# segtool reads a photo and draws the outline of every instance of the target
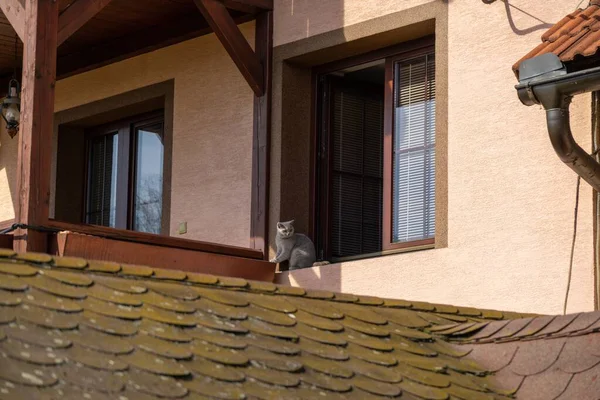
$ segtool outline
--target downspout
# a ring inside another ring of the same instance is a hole
[[[551,142],[559,158],[594,188],[594,306],[597,311],[600,307],[600,168],[598,149],[600,138],[600,92],[600,68],[596,68],[570,73],[556,55],[550,53],[527,60],[522,63],[519,69],[520,82],[516,87],[520,99],[523,104],[530,106],[536,104],[542,105],[546,111],[547,124]],[[573,96],[592,91],[592,130],[593,158],[574,141],[570,125],[569,107]]]
[[[556,55],[550,53],[524,61],[519,68],[520,83],[516,87],[521,102],[528,106],[536,104],[542,105],[546,111],[547,126],[551,142],[559,158],[587,182],[597,191],[600,192],[600,164],[575,142],[571,131],[569,107],[573,96],[592,91],[600,90],[600,67],[571,73],[567,73],[566,68]]]
[[[595,310],[600,310],[600,192],[594,191],[594,197],[593,201],[594,209],[593,233],[594,245],[594,277],[595,287],[594,298]],[[600,154],[598,154],[600,147],[600,92],[595,90],[592,94],[592,151],[595,156],[596,161],[600,161]]]

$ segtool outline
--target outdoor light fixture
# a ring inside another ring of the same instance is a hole
[[[16,79],[11,79],[8,86],[8,93],[2,102],[2,117],[6,123],[7,131],[11,138],[14,138],[18,131],[20,120],[20,85]]]

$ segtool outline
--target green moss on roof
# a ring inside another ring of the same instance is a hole
[[[490,336],[526,316],[514,313],[307,290],[251,281],[109,263],[0,251],[0,398],[21,399],[71,398],[108,399],[246,399],[313,398],[498,399],[509,397],[518,390],[512,385],[496,378],[496,368],[483,356],[472,357],[476,335],[487,330]],[[542,327],[530,335],[539,334],[550,322]]]

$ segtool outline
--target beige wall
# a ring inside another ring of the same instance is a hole
[[[0,119],[0,222],[15,218],[15,213],[14,204],[16,204],[16,173],[18,142],[18,137],[10,138],[7,132],[4,121]]]
[[[245,247],[249,246],[253,105],[253,94],[238,70],[214,35],[208,35],[59,81],[57,85],[55,111],[60,111],[174,78],[174,114],[171,213],[171,235],[186,238]],[[16,138],[11,142],[2,127],[0,141],[0,221],[14,216],[11,196],[15,194]],[[242,31],[253,44],[254,22],[242,25]],[[188,233],[181,236],[177,234],[178,224],[186,220]]]
[[[306,1],[290,0],[275,0],[274,11],[275,15],[274,24],[274,45],[277,46],[355,24],[361,22],[436,1],[434,0],[311,0]]]
[[[434,1],[422,8],[444,8],[447,16],[447,36],[437,16],[436,27],[439,42],[447,40],[446,54],[440,54],[440,45],[436,44],[438,64],[447,58],[447,73],[437,70],[438,102],[448,96],[447,122],[438,118],[438,133],[447,124],[448,146],[438,146],[439,151],[447,154],[447,203],[437,206],[447,206],[447,245],[433,249],[339,264],[281,274],[280,281],[307,287],[399,298],[544,313],[561,313],[565,294],[573,224],[576,175],[559,160],[552,149],[545,128],[544,112],[538,107],[526,107],[520,104],[513,86],[517,83],[510,66],[538,43],[547,26],[539,22],[553,23],[572,11],[574,5],[563,1],[511,0],[511,22],[507,15],[504,2],[500,1],[487,5],[480,1],[455,1]],[[361,13],[354,11],[357,1],[351,1],[343,19],[334,17],[330,24],[323,14],[324,2],[313,0],[302,2],[302,13],[280,10],[276,27],[286,24],[286,32],[276,31],[277,42],[281,44],[304,37],[302,31],[306,21],[312,21],[310,35],[331,30],[331,35],[323,34],[311,41],[305,39],[303,46],[317,51],[323,43],[359,39],[356,33],[372,34],[376,29],[368,18],[377,15],[375,1]],[[579,216],[580,220],[568,310],[572,312],[594,309],[592,221],[592,190],[583,182]],[[572,125],[576,138],[585,148],[590,149],[590,115],[589,96],[579,96],[572,106]],[[383,15],[395,6],[408,15],[424,1],[383,2],[379,9]],[[287,46],[297,55],[300,45],[291,43]],[[275,174],[273,187],[281,183],[281,177]],[[336,31],[342,20],[346,28]]]

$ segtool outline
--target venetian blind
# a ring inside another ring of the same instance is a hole
[[[86,222],[90,224],[114,227],[116,214],[116,182],[118,138],[117,133],[96,137],[91,141],[90,152],[90,169],[88,197],[88,205]]]
[[[344,257],[381,251],[382,195],[382,153],[383,89],[379,87],[370,87],[357,86],[341,81],[333,91],[331,120],[333,155],[331,177],[332,181],[331,194],[332,203],[331,216],[331,240],[333,257]]]
[[[430,238],[434,238],[435,228],[435,59],[433,53],[395,64],[394,132],[393,187],[392,238],[393,242],[406,242]]]

